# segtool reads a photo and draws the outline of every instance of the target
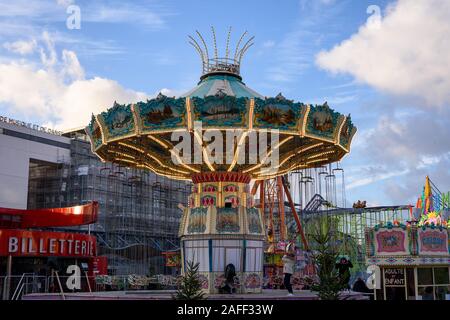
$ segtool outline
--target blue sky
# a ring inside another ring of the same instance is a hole
[[[450,146],[449,142],[450,64],[449,52],[450,10],[447,0],[354,1],[341,0],[262,1],[105,1],[53,0],[31,1],[0,1],[0,114],[37,123],[64,128],[85,125],[92,113],[103,111],[115,101],[130,102],[154,95],[162,90],[166,94],[178,95],[195,86],[201,73],[200,60],[186,37],[198,30],[211,41],[210,26],[215,27],[220,49],[224,47],[228,26],[232,27],[232,45],[244,30],[255,36],[255,44],[244,57],[241,71],[245,84],[266,96],[273,96],[280,92],[288,98],[307,103],[322,103],[327,100],[331,107],[344,114],[350,113],[359,130],[354,140],[352,152],[342,163],[346,171],[349,201],[366,200],[372,205],[412,203],[420,191],[427,173],[443,191],[450,189]],[[69,30],[66,26],[68,5],[78,5],[81,11],[81,29]],[[380,10],[379,20],[371,9],[374,4]]]

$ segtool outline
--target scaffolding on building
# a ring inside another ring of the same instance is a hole
[[[39,208],[62,207],[87,203],[94,200],[99,202],[99,219],[96,224],[77,228],[97,235],[99,254],[108,257],[109,274],[118,275],[134,274],[143,275],[168,274],[175,272],[166,266],[161,252],[179,248],[178,227],[182,211],[177,207],[180,203],[186,206],[191,185],[183,181],[176,181],[161,177],[147,171],[122,166],[110,163],[102,163],[91,151],[90,145],[83,132],[71,132],[71,159],[63,159],[57,164],[34,162],[30,167],[30,181],[28,197],[28,209]]]

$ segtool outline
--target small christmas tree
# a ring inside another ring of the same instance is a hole
[[[199,279],[198,271],[199,267],[199,263],[194,264],[194,261],[188,261],[186,267],[186,273],[182,277],[177,291],[174,299],[181,300],[201,300],[205,298],[201,287],[201,283]]]
[[[335,267],[338,254],[336,243],[335,230],[333,220],[329,217],[322,217],[315,220],[314,231],[312,238],[314,241],[314,251],[313,258],[318,270],[318,274],[319,282],[311,286],[312,290],[317,292],[320,299],[323,300],[338,300],[340,296],[340,292],[344,287],[339,276],[338,270]]]

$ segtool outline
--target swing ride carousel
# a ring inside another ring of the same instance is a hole
[[[193,185],[187,208],[180,205],[183,212],[179,232],[181,243],[181,269],[184,273],[188,260],[199,264],[199,272],[203,289],[210,293],[217,293],[225,281],[225,269],[228,264],[233,264],[236,271],[235,286],[238,292],[261,292],[262,288],[264,248],[268,230],[275,228],[261,209],[269,206],[265,191],[266,182],[271,181],[289,200],[297,231],[306,249],[306,242],[285,175],[292,171],[321,167],[338,161],[350,152],[350,145],[356,130],[349,115],[344,116],[330,108],[326,102],[322,105],[311,105],[287,99],[281,93],[274,97],[264,97],[245,85],[240,74],[241,61],[248,48],[252,46],[254,37],[246,39],[247,31],[239,39],[233,55],[230,51],[230,31],[227,37],[225,58],[218,57],[215,33],[212,28],[214,57],[210,59],[210,51],[202,35],[197,31],[198,40],[189,36],[190,42],[201,57],[203,71],[197,86],[180,97],[169,97],[161,94],[150,100],[127,104],[115,104],[108,110],[92,117],[91,121],[85,129],[90,139],[92,150],[102,161],[116,163],[124,166],[150,170],[156,174],[173,179],[192,181]],[[218,137],[211,138],[210,132],[223,136],[223,144],[217,144]],[[286,229],[281,227],[281,238],[286,238]],[[257,204],[253,199],[259,190],[259,200]],[[185,145],[180,149],[180,141]]]

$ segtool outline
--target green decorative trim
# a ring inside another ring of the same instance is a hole
[[[375,242],[374,235],[376,230],[368,228],[365,232],[366,246],[366,255],[370,257],[375,255],[375,247],[374,240]]]
[[[382,224],[378,224],[374,226],[374,230],[377,231],[382,228],[392,230],[390,229],[396,228],[400,228],[404,230],[408,229],[406,228],[408,227],[404,224],[400,223],[396,225],[391,222],[387,222],[386,225]]]

